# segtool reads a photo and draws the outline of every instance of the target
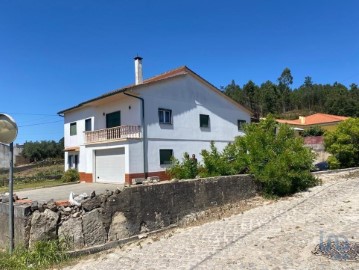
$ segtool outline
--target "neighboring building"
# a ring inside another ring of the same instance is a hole
[[[280,123],[284,123],[289,125],[295,128],[302,129],[307,129],[311,127],[318,126],[322,128],[324,130],[330,130],[328,131],[334,130],[339,123],[349,118],[347,117],[334,115],[319,113],[318,113],[304,117],[300,115],[299,119],[293,120],[277,119],[276,121]]]
[[[1,144],[0,142],[0,169],[8,169],[10,165],[10,149],[9,145]],[[24,159],[21,154],[23,150],[23,145],[16,144],[15,146],[14,144],[14,164],[15,166],[24,164],[23,161]]]
[[[93,182],[100,182],[131,183],[133,178],[142,178],[150,176],[159,176],[161,180],[167,179],[165,171],[169,164],[172,156],[182,159],[184,151],[194,155],[201,161],[200,153],[202,149],[208,149],[211,141],[215,141],[217,148],[222,149],[237,136],[243,135],[242,127],[244,123],[250,122],[251,112],[225,95],[210,83],[185,66],[170,71],[146,80],[142,80],[142,58],[135,57],[135,84],[105,94],[60,112],[64,117],[65,159],[65,169],[72,168],[78,169],[82,181]]]

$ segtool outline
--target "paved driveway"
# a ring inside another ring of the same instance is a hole
[[[359,269],[359,262],[347,262],[330,260],[325,257],[312,255],[312,251],[322,238],[325,243],[330,235],[341,239],[346,238],[351,241],[359,242],[359,177],[345,178],[343,173],[334,175],[329,175],[323,185],[280,201],[255,208],[241,214],[199,226],[179,229],[172,235],[158,239],[148,239],[138,244],[112,250],[80,261],[77,265],[66,268],[78,270],[105,269],[324,269]]]
[[[118,187],[122,189],[123,185],[108,184],[98,183],[79,183],[77,184],[73,184],[54,187],[50,187],[38,189],[21,191],[15,193],[21,198],[27,197],[28,199],[40,201],[47,201],[51,199],[58,200],[64,200],[69,198],[70,192],[75,192],[73,193],[78,194],[87,193],[89,196],[93,190],[98,194],[105,192],[107,190],[114,190]]]

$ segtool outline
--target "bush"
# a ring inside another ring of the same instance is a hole
[[[312,165],[314,155],[308,148],[304,147],[302,138],[295,137],[294,132],[286,125],[277,125],[274,118],[270,117],[266,120],[245,126],[244,130],[246,135],[242,137],[237,137],[233,145],[227,147],[234,147],[235,157],[237,164],[247,164],[250,173],[262,184],[265,195],[272,196],[281,196],[291,194],[308,188],[317,184],[317,180],[310,172]]]
[[[212,141],[210,150],[202,150],[201,154],[203,158],[204,165],[196,167],[201,177],[207,177],[223,175],[231,175],[249,172],[262,184],[264,194],[268,196],[281,196],[290,194],[304,190],[317,184],[319,182],[310,172],[314,158],[314,154],[308,148],[304,147],[303,139],[295,136],[293,130],[287,125],[278,125],[272,117],[267,118],[269,119],[260,122],[244,126],[245,136],[236,138],[234,143],[230,144],[220,153]],[[191,174],[191,164],[187,152],[181,162],[173,158],[171,167],[166,171],[172,176],[180,179],[187,178],[194,178],[195,174]]]
[[[240,173],[246,170],[245,169],[247,164],[241,159],[236,159],[238,149],[230,145],[226,147],[221,154],[215,146],[213,141],[212,143],[211,141],[210,150],[202,150],[201,154],[203,158],[204,167],[202,169],[200,173],[201,177],[208,177],[224,175],[232,175]]]
[[[329,168],[335,170],[335,169],[339,169],[340,167],[340,163],[335,156],[329,156],[327,161],[328,161]]]
[[[319,126],[313,126],[315,127],[311,127],[308,129],[303,131],[303,137],[312,136],[322,136],[324,134],[324,130]]]
[[[80,177],[78,171],[74,169],[70,169],[66,171],[61,178],[62,181],[66,183],[67,182],[74,182],[79,181]]]
[[[198,167],[197,160],[190,158],[188,153],[186,151],[183,156],[183,158],[181,162],[177,159],[173,157],[172,156],[171,162],[171,166],[165,171],[171,176],[169,177],[180,179],[192,179],[196,177],[198,173]]]
[[[343,168],[354,167],[359,165],[359,118],[351,118],[345,121],[344,121],[337,126],[337,129],[331,132],[326,132],[324,138],[324,143],[326,151],[333,155],[329,162],[331,168]]]

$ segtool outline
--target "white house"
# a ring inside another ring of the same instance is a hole
[[[161,180],[168,179],[165,171],[169,164],[171,156],[181,159],[184,152],[195,155],[201,161],[200,153],[202,149],[208,149],[211,141],[215,141],[217,148],[222,149],[237,136],[243,135],[242,124],[250,121],[251,112],[225,95],[210,83],[185,66],[164,73],[146,80],[142,80],[142,58],[135,57],[135,84],[105,94],[59,112],[64,118],[65,156],[65,169],[72,168],[78,169],[82,181],[95,182],[131,183],[133,178],[143,178],[151,176],[158,176]]]

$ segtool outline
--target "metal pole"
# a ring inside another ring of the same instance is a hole
[[[13,147],[13,143],[14,142],[10,143],[10,156],[11,154],[10,160],[9,179],[9,234],[10,244],[9,248],[10,256],[13,252],[14,246],[14,217],[13,198],[13,158],[14,152]]]

